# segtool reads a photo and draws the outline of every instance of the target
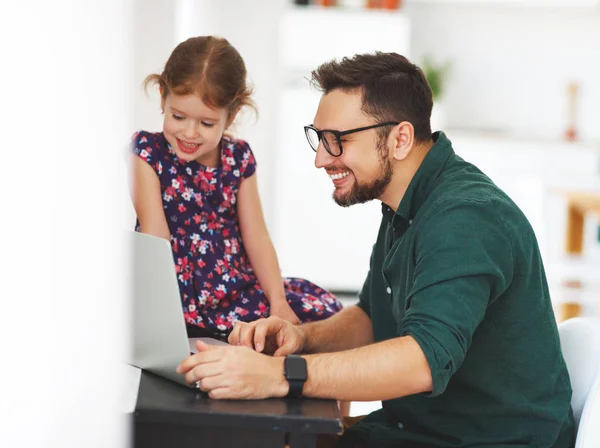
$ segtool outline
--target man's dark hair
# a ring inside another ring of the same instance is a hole
[[[363,111],[381,121],[408,121],[414,126],[415,140],[423,142],[431,139],[430,117],[433,103],[432,92],[422,70],[403,56],[396,53],[377,52],[373,54],[358,54],[351,58],[345,57],[340,61],[334,60],[324,63],[312,72],[311,84],[326,94],[336,89],[351,91],[358,89],[362,91]],[[382,134],[389,131],[382,129]]]

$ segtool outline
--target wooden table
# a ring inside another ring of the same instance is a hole
[[[302,448],[315,447],[317,434],[336,434],[341,432],[342,424],[336,401],[330,400],[296,399],[274,399],[250,401],[211,400],[201,393],[163,379],[146,372],[142,373],[133,420],[133,445],[137,448],[204,447],[281,448],[288,444],[292,448]]]

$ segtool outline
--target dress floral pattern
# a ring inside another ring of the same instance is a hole
[[[134,134],[131,145],[133,152],[150,165],[158,175],[161,187],[163,207],[171,235],[171,242],[185,319],[188,324],[209,330],[221,336],[228,334],[237,320],[252,321],[269,315],[269,303],[250,264],[242,242],[236,202],[241,182],[255,173],[256,163],[251,149],[245,141],[223,137],[221,144],[221,164],[218,168],[207,167],[195,161],[189,162],[179,160],[163,134],[140,131]],[[294,278],[284,278],[284,287],[287,300],[296,315],[304,322],[327,318],[341,309],[341,305],[334,295],[304,279]],[[135,227],[139,232],[139,221]]]

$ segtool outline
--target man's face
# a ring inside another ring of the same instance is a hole
[[[383,193],[390,182],[393,172],[391,158],[386,139],[379,141],[377,129],[372,129],[350,134],[342,137],[342,155],[338,157],[331,156],[320,142],[315,159],[315,167],[324,168],[334,184],[333,198],[337,204],[345,207],[379,198]],[[335,90],[322,97],[313,123],[314,127],[320,130],[329,130],[344,131],[376,124],[376,120],[372,117],[367,115],[361,110],[362,102],[361,93],[357,91],[352,93]]]

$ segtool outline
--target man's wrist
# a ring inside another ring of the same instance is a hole
[[[300,347],[297,353],[310,353],[310,348],[309,344],[308,333],[306,330],[306,326],[302,324],[300,324],[295,326],[300,335],[300,338],[301,342]]]
[[[275,357],[271,358],[275,361],[276,370],[275,368],[276,375],[276,379],[273,383],[274,387],[274,397],[286,397],[289,392],[289,383],[285,376],[285,368],[284,363],[285,357]]]

